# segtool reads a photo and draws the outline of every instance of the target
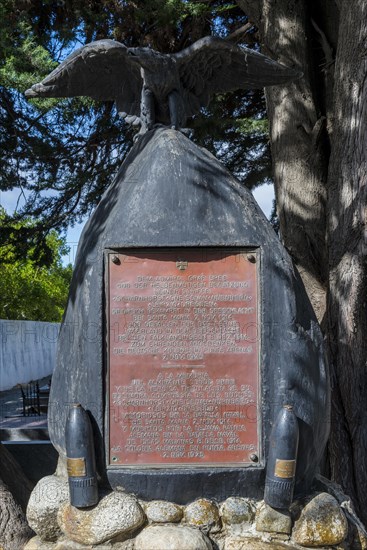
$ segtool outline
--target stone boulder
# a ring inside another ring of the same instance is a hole
[[[150,526],[143,530],[135,539],[135,550],[212,550],[212,545],[209,539],[197,529],[194,529],[187,526],[175,525],[170,525],[160,526]]]
[[[292,529],[292,521],[290,513],[286,510],[278,510],[271,507],[265,503],[261,503],[263,504],[258,508],[256,515],[256,530],[260,532],[279,533],[290,534]]]
[[[41,539],[45,541],[55,541],[61,533],[60,529],[57,522],[57,514],[61,505],[69,500],[69,492],[68,481],[53,475],[42,478],[37,484],[33,490],[30,497],[27,508],[27,520],[30,526]]]
[[[254,519],[255,515],[256,505],[248,499],[240,497],[230,497],[221,504],[219,511],[222,521],[225,525],[232,525],[244,523],[251,523]]]
[[[223,550],[299,550],[299,547],[291,545],[276,541],[264,541],[255,537],[229,536],[231,537],[226,538],[225,544]]]
[[[173,523],[180,522],[182,518],[183,514],[182,507],[174,503],[169,502],[165,501],[157,500],[145,504],[145,512],[147,516],[148,521],[154,523]]]
[[[294,526],[292,537],[293,541],[303,546],[310,547],[330,546],[342,543],[348,535],[348,523],[344,514],[335,498],[326,493],[320,493],[311,500],[304,508]]]
[[[130,534],[139,528],[145,522],[145,515],[136,498],[131,495],[118,491],[114,491],[103,497],[95,507],[88,509],[78,509],[67,503],[60,508],[58,515],[58,521],[61,531],[70,539],[78,543],[96,545],[111,539],[124,535]]]
[[[184,518],[185,522],[201,529],[206,532],[216,532],[220,530],[221,523],[218,509],[215,503],[205,498],[201,498],[193,502],[187,506],[184,511]]]
[[[28,542],[24,547],[23,550],[55,550],[56,544],[52,542],[47,542],[43,540],[38,536],[36,536],[31,539]],[[2,548],[1,545],[0,548]]]

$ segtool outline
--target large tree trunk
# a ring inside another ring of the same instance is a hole
[[[304,77],[298,81],[283,87],[270,87],[266,92],[272,152],[276,200],[282,240],[294,259],[303,279],[319,321],[322,321],[325,311],[327,270],[325,234],[326,228],[326,186],[328,159],[327,126],[326,117],[321,108],[320,99],[314,89],[314,54],[311,41],[305,40],[306,34],[312,27],[311,17],[307,2],[296,0],[237,0],[239,4],[259,28],[264,53],[290,66],[294,66],[303,71]]]
[[[19,504],[16,503],[13,496],[6,486],[0,479],[0,550],[21,550],[34,534],[26,522],[24,513]]]
[[[267,89],[267,102],[270,125],[276,197],[282,239],[297,264],[309,295],[327,338],[332,378],[332,409],[330,449],[331,475],[353,499],[361,517],[367,522],[367,421],[366,397],[367,393],[367,344],[365,335],[367,331],[366,216],[366,162],[367,152],[366,145],[367,3],[362,0],[236,0],[259,30],[264,52],[282,62],[301,68],[305,74],[301,80],[288,86]],[[327,313],[324,318],[327,294]]]
[[[328,184],[328,233],[330,274],[329,280],[327,332],[332,368],[332,421],[330,441],[330,457],[333,476],[359,504],[359,513],[367,524],[367,338],[367,234],[366,230],[367,214],[367,6],[366,0],[344,0],[341,5],[339,38],[335,69],[334,116]]]
[[[33,486],[25,476],[18,464],[4,446],[0,444],[0,470],[1,474],[0,485],[0,549],[7,550],[21,550],[26,542],[34,535],[33,531],[29,528],[25,518],[25,509]]]

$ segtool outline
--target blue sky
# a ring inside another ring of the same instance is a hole
[[[255,189],[253,195],[266,216],[270,217],[274,195],[273,184],[265,184]],[[79,238],[85,222],[68,228],[66,236],[68,245],[70,249],[69,254],[64,257],[63,261],[64,265],[71,263],[73,264],[75,259]],[[18,189],[12,191],[0,192],[0,205],[2,206],[10,213],[14,212],[17,206],[18,200],[19,202],[18,206],[20,206],[25,202]]]
[[[260,186],[254,190],[253,194],[257,202],[261,208],[268,219],[270,218],[274,197],[275,199],[274,193],[274,189],[273,184],[265,184]]]

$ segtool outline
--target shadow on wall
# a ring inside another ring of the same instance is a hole
[[[37,380],[52,375],[55,365],[56,349],[60,323],[55,323],[32,321],[22,321],[0,320],[0,337],[1,341],[0,352],[0,391],[4,391],[13,387],[17,384],[26,383],[32,380]]]

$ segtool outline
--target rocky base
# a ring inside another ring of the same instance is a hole
[[[315,493],[305,500],[294,502],[289,512],[272,509],[262,502],[240,497],[231,497],[219,504],[203,498],[184,506],[164,501],[143,502],[119,489],[101,496],[99,503],[92,508],[80,510],[69,505],[67,479],[55,476],[49,476],[41,480],[34,489],[28,505],[27,518],[30,526],[38,534],[25,545],[25,550],[81,550],[85,549],[138,550],[278,550],[310,548],[345,550],[367,550],[367,537],[363,526],[355,515],[348,499],[338,487],[323,478],[319,478]]]

